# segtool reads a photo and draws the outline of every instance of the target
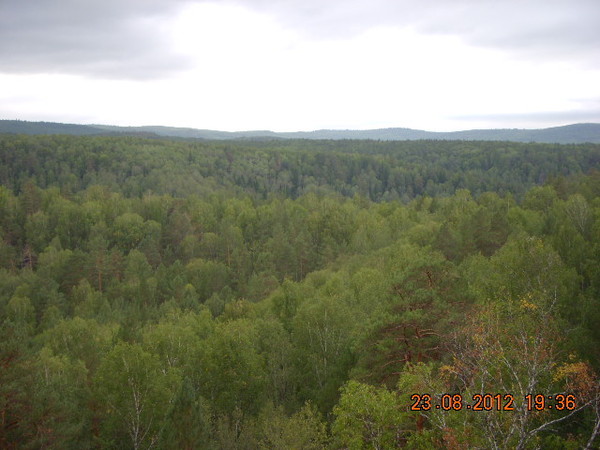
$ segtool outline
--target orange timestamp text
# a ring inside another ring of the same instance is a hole
[[[415,394],[410,397],[412,402],[410,408],[413,411],[427,411],[432,410],[455,411],[467,410],[476,411],[513,411],[516,409],[515,402],[515,396],[512,394],[502,394],[498,393],[494,394],[473,394],[470,400],[465,401],[462,394],[443,394],[434,398],[429,394]],[[524,397],[522,405],[529,411],[539,411],[546,410],[571,411],[577,408],[577,400],[574,394],[564,394],[560,393],[551,395],[535,394],[529,394]]]

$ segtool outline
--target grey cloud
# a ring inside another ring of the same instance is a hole
[[[600,65],[600,9],[598,0],[211,0],[222,3],[237,4],[275,17],[284,26],[297,30],[312,39],[341,38],[356,35],[374,26],[409,26],[424,33],[457,36],[472,45],[504,49],[532,60],[564,60],[593,67]],[[139,79],[161,77],[187,68],[191,62],[171,48],[162,28],[183,4],[210,0],[0,0],[0,72],[19,73],[55,72],[84,74],[102,77]]]
[[[584,64],[600,64],[600,7],[598,0],[326,0],[230,0],[230,1],[276,15],[286,24],[315,37],[343,37],[361,32],[372,26],[410,26],[424,33],[457,36],[472,45],[504,49],[531,58],[577,60]]]
[[[154,0],[105,0],[97,1],[65,0],[61,1],[45,0],[1,0],[0,5],[0,73],[76,73],[111,78],[125,78],[142,79],[163,76],[186,67],[186,59],[169,48],[168,43],[162,34],[161,21],[181,7],[182,1]]]

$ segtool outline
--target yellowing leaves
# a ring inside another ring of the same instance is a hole
[[[526,293],[519,301],[519,305],[521,309],[533,311],[538,309],[538,305],[532,302],[534,296],[530,293]]]
[[[577,361],[579,362],[565,363],[558,367],[553,377],[554,381],[564,381],[567,390],[578,395],[581,401],[585,401],[598,394],[600,387],[598,378],[592,367],[587,362]]]
[[[522,309],[529,310],[537,310],[538,308],[538,306],[534,304],[523,299],[520,302],[520,306]]]

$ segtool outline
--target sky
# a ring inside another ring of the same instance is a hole
[[[159,125],[231,131],[254,130],[293,131],[324,129],[366,129],[396,127],[448,131],[482,128],[540,128],[585,122],[600,123],[600,0],[78,0],[0,0],[0,119],[131,126]]]

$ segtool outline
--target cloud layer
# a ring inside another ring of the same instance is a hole
[[[425,34],[455,35],[472,45],[487,46],[525,53],[529,56],[552,57],[561,58],[594,54],[599,56],[600,44],[600,7],[597,0],[362,0],[330,0],[326,2],[319,0],[231,0],[237,3],[276,15],[289,26],[302,30],[315,37],[343,37],[361,32],[369,28],[378,26],[397,27],[411,27]]]
[[[214,3],[230,3],[274,17],[285,27],[294,30],[313,40],[346,39],[376,27],[408,27],[425,34],[457,36],[470,45],[498,48],[527,58],[556,59],[591,65],[600,64],[600,7],[597,0],[368,0],[223,0]],[[67,73],[109,78],[148,79],[167,76],[189,67],[193,63],[172,45],[170,21],[186,4],[204,2],[204,0],[112,0],[91,1],[70,0],[4,0],[0,6],[0,73]]]
[[[122,78],[147,79],[164,76],[186,67],[188,61],[169,46],[169,30],[165,27],[168,17],[176,12],[183,2],[159,0],[110,0],[92,1],[70,0],[35,0],[29,1],[7,0],[0,3],[0,71],[6,73],[69,73],[111,78]]]
[[[436,130],[447,130],[480,127],[542,127],[600,118],[600,26],[600,0],[41,0],[0,0],[0,117],[130,125],[157,124],[231,130],[269,128],[284,131],[321,128],[370,128],[399,126]]]

